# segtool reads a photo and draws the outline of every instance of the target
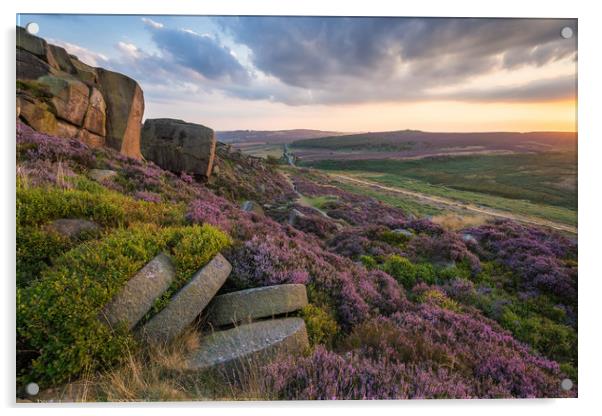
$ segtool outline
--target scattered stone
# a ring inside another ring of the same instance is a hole
[[[196,318],[215,295],[227,278],[231,270],[231,265],[219,252],[212,260],[195,274],[187,284],[174,295],[167,306],[153,317],[140,329],[140,333],[149,343],[167,343],[177,336]]]
[[[274,320],[262,321],[237,327],[224,331],[215,332],[208,336],[202,338],[199,349],[190,354],[185,363],[185,370],[197,373],[212,370],[228,376],[234,376],[268,363],[280,353],[298,354],[308,347],[307,331],[303,319],[299,318],[286,318]]]
[[[229,293],[215,297],[208,308],[207,322],[215,327],[219,326],[247,322],[257,318],[272,317],[282,314],[296,311],[306,306],[308,302],[305,285],[301,284],[284,284],[272,286],[256,288]]]
[[[300,211],[296,209],[292,209],[289,215],[288,222],[291,226],[295,227],[296,224],[298,224],[298,220],[306,217],[306,215]]]
[[[392,232],[396,234],[402,235],[408,238],[410,238],[414,236],[414,234],[410,231],[405,229],[401,229],[394,229]]]
[[[242,211],[251,212],[261,215],[264,215],[264,211],[262,207],[257,203],[256,202],[247,200],[241,206]]]
[[[474,236],[468,233],[464,233],[466,234],[462,234],[461,239],[466,243],[474,244],[478,244],[478,242]]]
[[[122,74],[100,68],[96,70],[99,77],[100,88],[107,107],[106,144],[125,155],[137,159],[142,159],[140,148],[140,138],[141,126],[144,109],[144,103],[143,92],[136,81]]]
[[[94,180],[98,182],[103,182],[107,180],[111,179],[117,176],[117,172],[112,170],[100,169],[91,169],[88,174],[89,177]]]
[[[88,220],[82,219],[59,219],[51,222],[48,227],[52,230],[65,237],[70,238],[76,238],[81,236],[85,233],[93,233],[99,231],[99,226],[93,222]]]
[[[210,177],[214,160],[216,143],[215,135],[213,130],[202,125],[185,122],[181,120],[169,119],[147,119],[142,130],[142,154],[146,159],[151,160],[164,169],[174,172],[184,172],[205,177]]]
[[[125,324],[128,329],[132,329],[144,316],[151,308],[158,297],[166,291],[175,278],[175,268],[170,258],[166,254],[161,253],[144,266],[137,274],[133,276],[105,307],[102,312],[102,316],[111,327],[115,326],[120,323]]]

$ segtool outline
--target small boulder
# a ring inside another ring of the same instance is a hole
[[[156,299],[162,295],[168,288],[175,278],[175,268],[170,258],[166,254],[161,253],[143,267],[137,274],[133,276],[105,307],[102,312],[102,317],[110,326],[114,326],[120,323],[125,324],[128,329],[132,329],[144,316],[152,307]]]
[[[140,330],[140,334],[150,343],[167,343],[183,332],[186,327],[194,321],[215,295],[224,283],[231,271],[231,265],[219,252],[211,261],[197,272],[186,285],[173,296],[167,306],[150,319]]]
[[[468,233],[465,233],[461,235],[462,240],[466,243],[473,244],[478,244],[478,242],[476,238],[472,235]]]
[[[262,207],[257,203],[256,202],[247,200],[241,205],[241,209],[246,212],[251,212],[255,213],[259,215],[264,215],[264,211]]]
[[[59,219],[51,222],[48,226],[48,228],[67,238],[77,238],[87,233],[93,233],[99,231],[99,226],[91,221],[83,219]]]
[[[299,223],[299,219],[307,218],[306,217],[306,215],[300,211],[296,209],[292,209],[289,214],[288,222],[291,226],[295,227]]]
[[[415,235],[410,231],[405,229],[399,228],[401,229],[394,229],[392,232],[399,235],[402,235],[408,238],[411,238]]]
[[[285,318],[281,319],[262,321],[240,326],[224,331],[215,332],[202,338],[200,347],[189,355],[184,365],[184,370],[196,373],[208,371],[215,371],[226,377],[235,377],[240,374],[255,369],[259,366],[267,364],[281,353],[292,354],[300,354],[309,345],[305,324],[302,318]]]
[[[88,174],[89,177],[94,180],[98,182],[105,182],[103,181],[109,180],[117,176],[117,172],[112,170],[102,169],[91,169]]]
[[[308,302],[305,285],[301,284],[285,284],[265,287],[254,288],[225,294],[215,297],[208,308],[207,322],[213,326],[219,326],[247,322],[259,318],[271,317],[296,311],[306,306]]]
[[[159,166],[173,172],[183,172],[209,178],[211,174],[215,155],[216,141],[214,131],[204,126],[173,119],[147,119],[143,125],[141,142],[142,153],[145,158],[154,162]]]

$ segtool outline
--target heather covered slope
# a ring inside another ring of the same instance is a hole
[[[576,243],[555,233],[506,222],[493,223],[460,232],[449,231],[425,219],[410,218],[402,210],[328,185],[301,169],[287,177],[275,167],[219,145],[213,174],[207,183],[196,182],[187,174],[175,175],[146,162],[129,159],[109,149],[91,149],[79,142],[40,134],[19,123],[17,137],[17,313],[19,380],[41,380],[46,387],[120,367],[127,356],[123,350],[141,351],[135,340],[125,332],[100,330],[91,321],[105,300],[148,259],[165,249],[176,259],[181,270],[191,270],[206,262],[207,254],[220,250],[233,265],[233,271],[222,292],[281,283],[306,283],[310,305],[302,311],[313,347],[302,357],[290,357],[260,369],[263,385],[258,398],[301,399],[547,397],[575,396],[577,388],[565,393],[559,383],[566,376],[576,381],[577,276]],[[101,229],[78,240],[67,240],[53,233],[46,225],[57,218],[80,218],[95,221]],[[89,179],[91,169],[115,170],[116,177],[98,183]],[[173,399],[199,399],[181,383],[175,383]],[[265,214],[244,211],[239,207],[248,199],[264,207]],[[101,264],[108,264],[110,273],[100,273],[104,280],[83,279],[95,267],[104,270]]]

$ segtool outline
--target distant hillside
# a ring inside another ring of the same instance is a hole
[[[534,132],[526,133],[504,132],[469,133],[437,133],[412,130],[353,134],[347,135],[333,135],[321,138],[297,140],[292,143],[293,147],[298,148],[352,151],[358,150],[385,151],[430,150],[453,147],[460,147],[477,146],[489,149],[524,151],[529,150],[536,151],[558,149],[570,149],[575,148],[578,133],[568,132]]]
[[[289,130],[262,131],[250,130],[218,131],[216,134],[219,141],[226,143],[238,143],[257,142],[269,144],[279,144],[290,143],[297,140],[321,138],[322,137],[333,137],[350,134],[347,132],[339,132],[304,129],[293,129]]]

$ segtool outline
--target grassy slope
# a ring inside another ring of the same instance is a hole
[[[576,225],[576,162],[574,153],[546,153],[535,155],[531,154],[496,156],[476,156],[449,158],[435,158],[409,161],[391,160],[369,160],[348,162],[342,161],[323,161],[310,164],[314,167],[331,171],[352,172],[356,175],[382,184],[503,210],[525,215],[538,217],[572,225]]]

